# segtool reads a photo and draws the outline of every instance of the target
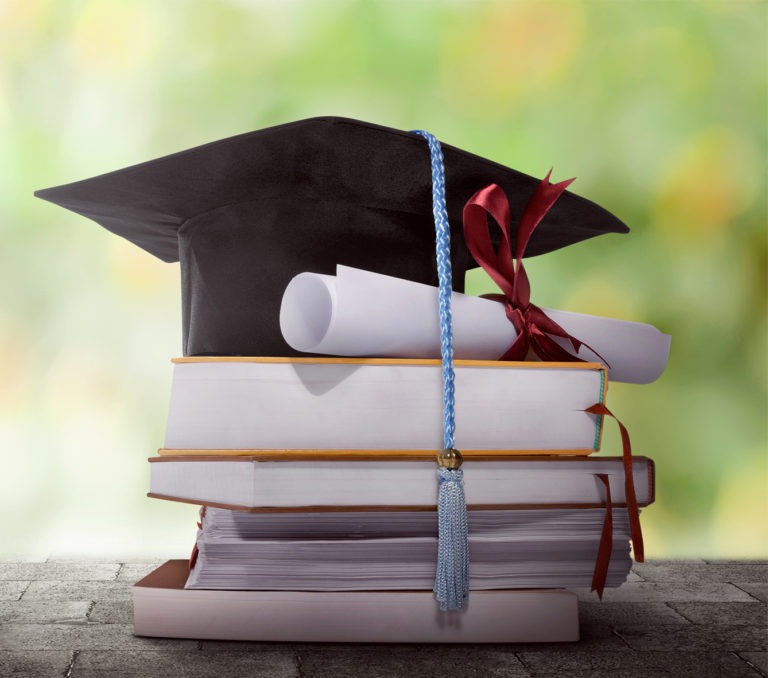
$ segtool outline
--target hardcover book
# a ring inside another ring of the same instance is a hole
[[[308,358],[176,358],[164,448],[169,450],[254,449],[396,450],[433,451],[442,448],[442,368],[439,360]],[[597,403],[603,403],[607,384],[603,365],[589,363],[563,363],[456,361],[456,447],[465,455],[474,451],[505,451],[570,454],[588,454],[599,449],[602,417],[584,411]]]
[[[390,456],[381,457],[365,452],[350,458],[320,451],[298,454],[274,452],[254,455],[215,455],[159,456],[150,458],[150,497],[249,511],[281,510],[351,510],[355,507],[395,510],[419,509],[435,510],[437,498],[433,454],[423,458]],[[545,508],[552,507],[604,507],[606,490],[594,474],[605,474],[608,478],[613,503],[620,506],[626,503],[624,460],[618,457],[544,456],[531,457],[513,456],[502,459],[494,456],[468,458],[463,464],[466,500],[469,507]],[[632,457],[631,468],[638,505],[644,506],[654,501],[654,464],[648,457]]]

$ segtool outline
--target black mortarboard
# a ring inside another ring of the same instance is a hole
[[[85,216],[167,262],[181,261],[184,355],[298,355],[282,339],[278,319],[282,295],[289,281],[300,272],[334,273],[337,263],[435,285],[437,281],[429,149],[419,135],[344,118],[322,117],[293,122],[229,138],[82,181],[38,191],[35,195]],[[465,203],[478,189],[495,182],[507,193],[512,211],[512,241],[520,215],[539,182],[534,178],[443,143],[448,214],[451,224],[454,289],[462,291],[466,269],[477,266],[466,249],[461,214]],[[541,254],[604,233],[629,231],[621,221],[594,203],[566,191],[542,221],[527,246],[527,255]]]

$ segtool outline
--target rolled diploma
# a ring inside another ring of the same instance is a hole
[[[440,358],[440,337],[437,287],[339,265],[335,276],[303,272],[293,278],[284,292],[280,313],[280,325],[284,339],[295,351],[355,357]],[[541,309],[573,336],[594,348],[609,363],[609,379],[634,383],[650,383],[662,373],[668,361],[670,338],[651,325],[549,309]],[[454,357],[458,359],[496,360],[504,354],[517,336],[513,325],[506,317],[504,305],[495,301],[454,292],[451,299]],[[568,341],[553,337],[567,351],[587,361],[604,362],[584,345],[577,353]]]

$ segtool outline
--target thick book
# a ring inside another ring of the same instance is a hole
[[[174,359],[174,372],[164,448],[168,451],[215,450],[363,450],[433,452],[442,447],[443,394],[440,360],[308,358],[203,358]],[[466,456],[477,452],[587,454],[600,449],[602,416],[584,411],[605,399],[606,369],[600,364],[480,361],[455,361],[456,447]]]
[[[190,575],[185,588],[218,589],[347,591],[356,590],[427,590],[434,584],[438,545],[438,526],[435,512],[382,513],[378,512],[259,514],[208,508],[202,514]],[[469,510],[470,589],[475,590],[553,587],[558,588],[589,587],[592,583],[606,517],[606,509]],[[625,581],[631,566],[629,554],[629,521],[626,509],[613,509],[611,542],[604,586],[617,587]]]
[[[183,589],[188,573],[187,561],[172,559],[133,586],[134,635],[143,636],[221,640],[371,643],[472,643],[565,642],[579,640],[577,598],[573,593],[560,589],[479,591],[473,593],[463,612],[440,612],[431,591],[384,592],[228,591]]]
[[[322,453],[283,456],[275,452],[245,456],[158,456],[150,458],[150,497],[245,511],[326,510],[435,510],[437,498],[436,468],[433,455],[426,458],[392,456],[377,460],[376,455],[351,459]],[[626,504],[624,465],[621,457],[544,456],[499,458],[490,456],[467,458],[462,466],[467,505],[471,508],[598,508],[605,505],[605,488],[595,474],[607,475],[614,507]],[[632,472],[638,505],[645,506],[654,501],[654,464],[649,458],[632,457]]]

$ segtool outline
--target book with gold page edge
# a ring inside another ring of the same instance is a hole
[[[176,358],[163,455],[234,454],[270,453],[286,458],[292,454],[317,454],[321,449],[332,456],[398,456],[431,457],[442,447],[441,363],[436,360],[356,358],[201,357]],[[456,396],[457,446],[465,457],[501,455],[552,454],[587,455],[600,449],[603,416],[586,410],[604,402],[607,385],[605,367],[596,363],[563,363],[479,361],[456,361]]]
[[[435,490],[428,482],[433,474],[434,456],[425,459],[389,456],[379,460],[314,457],[275,459],[272,454],[246,456],[159,456],[150,458],[150,497],[250,512],[331,511],[369,510],[374,511],[436,510]],[[596,508],[605,506],[605,490],[595,475],[604,473],[609,484],[614,506],[626,506],[625,460],[621,457],[531,456],[468,458],[464,463],[468,509]],[[655,474],[653,460],[635,455],[631,460],[632,480],[638,506],[646,506],[655,500]]]

